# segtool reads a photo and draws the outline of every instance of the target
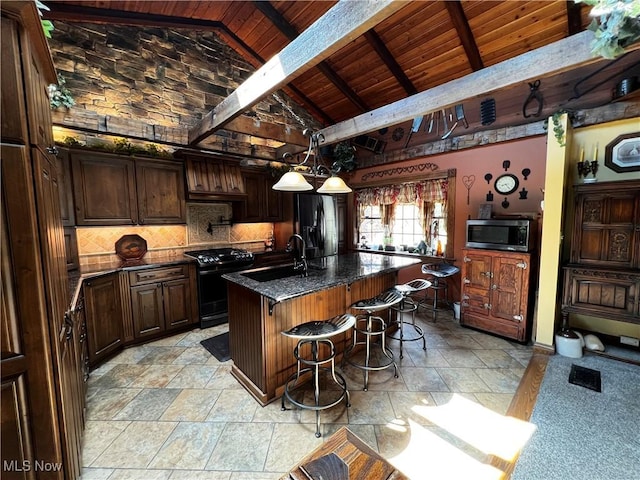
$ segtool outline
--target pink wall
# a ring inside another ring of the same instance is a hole
[[[507,142],[429,156],[416,160],[383,165],[357,171],[358,177],[369,172],[377,171],[429,162],[438,165],[439,170],[456,169],[455,218],[455,225],[453,253],[449,252],[446,257],[454,257],[456,266],[461,266],[461,251],[464,247],[466,220],[477,218],[480,205],[486,203],[492,204],[494,215],[513,215],[519,213],[524,213],[537,215],[541,214],[540,203],[543,199],[542,189],[544,188],[546,160],[546,136],[539,136],[515,141]],[[504,160],[510,160],[510,166],[506,173],[511,173],[517,176],[520,182],[519,190],[507,196],[509,207],[505,209],[501,204],[505,197],[496,195],[494,187],[495,179],[506,170],[502,167]],[[399,281],[408,281],[413,278],[423,277],[419,265],[400,272]],[[450,283],[449,299],[453,300],[459,298],[459,276],[455,276]],[[467,191],[463,178],[472,176],[476,177],[469,191],[469,201],[467,205]],[[527,191],[527,199],[520,199],[519,191],[524,187]],[[486,196],[489,191],[493,191],[494,197],[492,202],[487,202]],[[521,171],[527,167],[532,172],[524,179]],[[484,177],[488,172],[493,176],[488,185]],[[389,183],[393,183],[392,177],[388,177]]]

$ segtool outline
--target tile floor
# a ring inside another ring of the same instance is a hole
[[[263,408],[230,376],[231,362],[220,363],[200,345],[199,341],[226,331],[227,325],[192,331],[125,350],[92,372],[89,380],[82,480],[99,479],[181,479],[250,480],[279,478],[341,426],[347,424],[352,431],[411,478],[500,478],[500,472],[487,464],[487,454],[508,457],[526,434],[512,432],[520,421],[504,416],[532,353],[533,348],[459,326],[448,311],[440,313],[436,323],[432,323],[430,313],[423,312],[417,317],[426,334],[427,350],[423,352],[421,342],[405,342],[403,360],[398,360],[399,378],[393,378],[393,369],[371,373],[368,392],[362,391],[362,372],[348,365],[343,371],[351,391],[351,408],[346,408],[343,403],[321,414],[323,438],[315,438],[315,415],[312,411],[281,410],[279,400]],[[399,344],[391,339],[389,346],[397,353]]]

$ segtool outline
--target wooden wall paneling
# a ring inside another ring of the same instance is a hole
[[[264,391],[265,387],[264,380],[264,368],[262,364],[262,360],[265,347],[263,343],[261,296],[229,281],[228,283],[228,292],[229,298],[243,298],[247,301],[239,302],[229,302],[229,318],[233,320],[234,329],[230,329],[230,349],[234,364],[234,371],[238,369],[242,370],[249,380],[255,384],[260,391]]]

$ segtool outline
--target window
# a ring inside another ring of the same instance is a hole
[[[358,244],[363,247],[391,250],[418,249],[428,254],[443,254],[447,248],[447,201],[448,179],[437,179],[405,184],[362,189],[356,192],[356,200],[358,207]]]

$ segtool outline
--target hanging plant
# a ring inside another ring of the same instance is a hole
[[[593,7],[591,15],[595,16],[588,29],[594,32],[595,38],[592,44],[592,53],[608,59],[612,59],[624,53],[626,48],[640,39],[640,2],[636,0],[574,0],[578,3],[584,3]]]
[[[564,109],[562,109],[555,112],[551,117],[553,125],[553,129],[554,135],[560,146],[562,147],[566,146],[566,139],[564,127],[560,120],[563,114],[567,114],[569,122],[572,122],[574,118],[574,113]],[[548,128],[548,118],[544,123],[544,129],[547,130]]]
[[[50,101],[50,107],[53,109],[64,107],[69,108],[76,104],[70,91],[65,87],[66,81],[62,75],[58,72],[57,76],[58,84],[49,84],[48,90]]]
[[[357,166],[357,163],[355,157],[355,148],[348,142],[341,142],[336,144],[333,151],[333,155],[334,165],[340,168],[340,171],[347,172],[354,170]]]

